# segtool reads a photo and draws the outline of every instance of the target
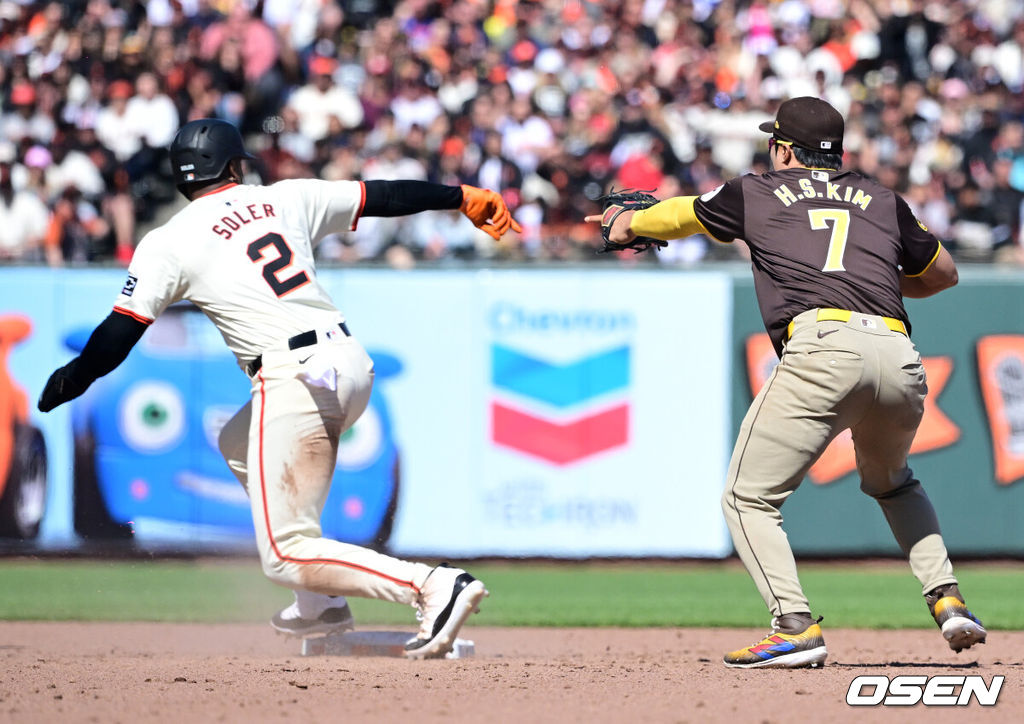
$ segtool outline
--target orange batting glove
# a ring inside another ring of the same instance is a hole
[[[521,227],[514,219],[501,196],[493,190],[480,188],[464,184],[460,186],[463,192],[463,200],[459,210],[478,227],[496,240],[500,240],[501,236],[510,229],[521,233]]]

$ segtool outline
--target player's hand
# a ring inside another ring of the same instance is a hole
[[[40,395],[37,406],[41,412],[47,412],[68,401],[80,396],[87,388],[74,381],[68,373],[69,364],[56,370],[52,373]]]
[[[626,210],[619,214],[607,231],[608,240],[616,244],[624,246],[638,237],[630,228],[630,223],[635,211],[631,210]],[[604,214],[598,214],[585,217],[584,221],[597,223],[603,226],[604,222]]]
[[[461,188],[463,192],[463,201],[459,210],[478,227],[496,240],[500,240],[501,236],[510,229],[521,233],[521,227],[512,216],[502,197],[495,191],[463,184]]]

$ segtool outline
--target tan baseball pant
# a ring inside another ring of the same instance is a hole
[[[907,455],[921,419],[927,390],[925,371],[919,355],[908,337],[887,327],[882,317],[853,313],[848,321],[817,321],[817,309],[796,316],[781,360],[753,402],[742,423],[730,463],[722,504],[734,546],[773,616],[811,610],[799,582],[794,557],[782,525],[781,507],[831,440],[848,427],[852,433],[862,491],[876,499],[924,592],[943,584],[956,582],[932,504],[907,464]]]
[[[332,595],[352,595],[413,604],[431,568],[423,564],[404,561],[365,548],[322,537],[320,518],[334,474],[340,435],[352,426],[368,405],[373,379],[373,363],[362,347],[353,337],[343,336],[328,340],[321,335],[318,344],[294,350],[278,349],[263,353],[263,366],[252,379],[252,400],[239,410],[220,432],[219,445],[226,462],[249,494],[256,538],[264,572],[272,581],[291,588]],[[310,368],[316,370],[315,382],[308,381]]]

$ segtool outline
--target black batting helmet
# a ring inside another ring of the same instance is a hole
[[[169,148],[169,155],[175,184],[181,190],[191,184],[219,178],[230,161],[237,158],[255,159],[245,150],[241,135],[233,125],[223,120],[207,118],[188,122],[179,129]]]

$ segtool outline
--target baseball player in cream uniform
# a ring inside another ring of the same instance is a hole
[[[285,180],[268,187],[241,184],[241,158],[250,158],[235,127],[222,121],[204,118],[181,127],[169,151],[179,189],[191,202],[164,225],[150,232],[139,243],[111,315],[97,327],[80,356],[53,373],[39,399],[39,409],[45,412],[81,394],[93,380],[117,367],[154,319],[172,303],[188,299],[212,320],[251,381],[251,400],[223,427],[218,443],[229,467],[248,492],[263,571],[272,581],[296,590],[296,602],[272,618],[275,629],[304,638],[352,628],[352,617],[344,596],[355,595],[417,606],[422,626],[405,650],[412,658],[439,657],[451,650],[459,629],[487,593],[484,584],[458,568],[410,562],[321,536],[320,516],[333,476],[339,439],[367,407],[373,380],[373,362],[351,334],[342,315],[316,279],[313,246],[326,235],[355,228],[360,216],[397,216],[430,209],[458,208],[494,238],[517,226],[497,193],[468,186],[456,187],[420,182]]]

